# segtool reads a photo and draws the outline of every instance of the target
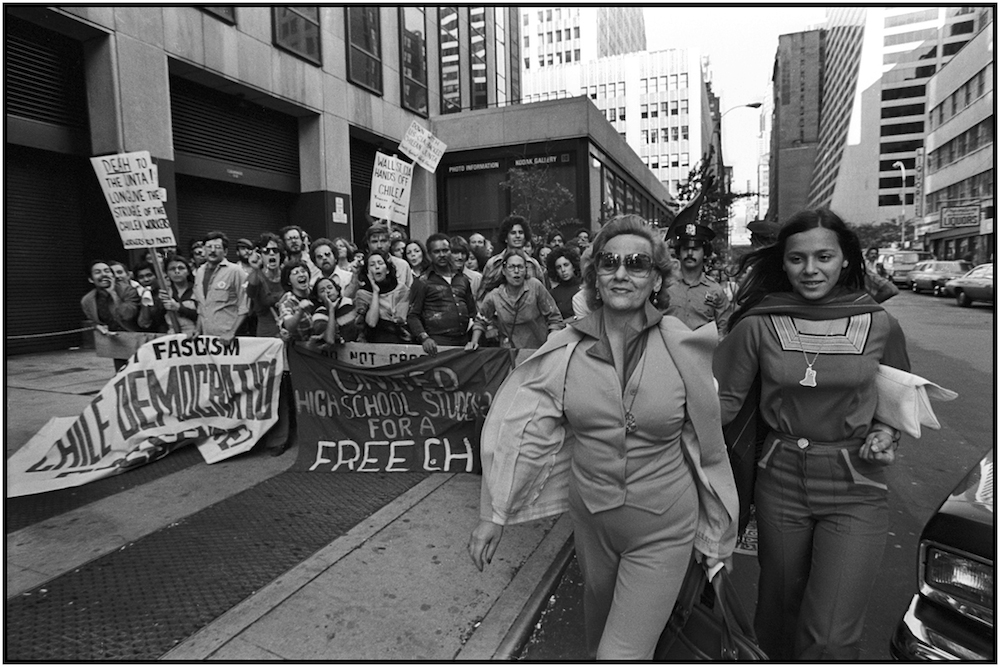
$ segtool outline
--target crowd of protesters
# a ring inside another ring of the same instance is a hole
[[[277,337],[323,353],[342,342],[420,344],[428,354],[437,354],[438,346],[535,348],[568,322],[587,313],[573,310],[573,297],[581,288],[581,255],[589,245],[589,232],[582,230],[568,240],[562,231],[536,238],[527,219],[513,214],[500,222],[495,242],[476,232],[466,236],[433,234],[426,239],[410,238],[405,227],[377,221],[367,229],[360,246],[343,237],[311,239],[297,224],[261,234],[257,239],[241,238],[232,241],[220,231],[190,241],[186,253],[170,247],[148,252],[129,269],[118,261],[92,260],[87,271],[93,289],[80,301],[86,316],[103,335],[121,331],[217,335],[227,341],[235,336]],[[163,285],[153,262],[161,262]],[[126,360],[116,359],[117,370]]]

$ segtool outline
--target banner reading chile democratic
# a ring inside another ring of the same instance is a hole
[[[481,472],[480,445],[481,427],[495,393],[513,365],[512,350],[488,349],[471,353],[456,349],[380,367],[358,367],[290,345],[287,351],[297,418],[298,457],[292,469],[322,472]]]

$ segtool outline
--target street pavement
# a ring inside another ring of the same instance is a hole
[[[467,538],[478,517],[480,476],[448,473],[421,474],[399,485],[395,477],[287,472],[296,455],[294,447],[279,458],[253,452],[210,466],[194,459],[165,475],[152,474],[182,450],[137,470],[86,487],[121,485],[97,494],[84,488],[6,501],[6,660],[164,659],[169,660],[480,660],[509,658],[526,639],[533,622],[568,558],[572,534],[566,517],[509,527],[492,564],[480,574],[467,556]],[[111,362],[83,349],[6,358],[7,458],[52,417],[77,415],[113,374]],[[183,609],[185,602],[159,589],[175,587],[182,594],[200,564],[223,590],[215,594],[233,602],[207,604],[210,611]],[[288,539],[278,529],[296,523],[330,534],[275,569],[266,552]],[[238,552],[247,562],[216,563],[210,558],[214,540],[227,531],[226,516],[241,511],[237,526]],[[318,521],[362,507],[368,508],[338,529]],[[182,565],[195,569],[158,578],[155,570]],[[59,494],[58,510],[33,517]],[[245,583],[242,568],[247,568],[263,585]],[[153,626],[148,642],[133,637]],[[145,475],[141,484],[130,483],[129,475]]]

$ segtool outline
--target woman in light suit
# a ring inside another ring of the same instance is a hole
[[[470,537],[469,552],[479,570],[493,558],[506,524],[536,519],[569,510],[574,524],[576,549],[585,580],[584,604],[589,654],[601,660],[650,660],[694,553],[709,567],[730,557],[735,543],[736,491],[722,435],[718,399],[710,366],[718,335],[713,324],[692,332],[676,318],[661,315],[658,310],[673,263],[657,230],[631,214],[609,222],[596,237],[591,258],[584,263],[583,278],[591,314],[559,332],[505,380],[491,406],[482,434],[483,483],[480,520]]]

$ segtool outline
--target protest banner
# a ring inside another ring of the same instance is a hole
[[[283,342],[276,338],[235,338],[227,345],[218,337],[173,335],[157,338],[142,346],[124,367],[105,385],[79,417],[53,420],[7,460],[7,498],[77,486],[122,472],[156,459],[189,442],[196,444],[208,464],[248,451],[277,421],[280,381],[284,369]]]
[[[401,152],[412,159],[429,172],[434,173],[439,162],[447,147],[445,143],[436,138],[431,132],[414,119],[399,146]]]
[[[141,249],[149,247],[175,246],[176,242],[164,207],[166,191],[158,186],[158,173],[148,151],[138,151],[90,158],[125,249]]]
[[[377,151],[373,169],[370,202],[370,212],[373,217],[384,219],[404,225],[408,224],[408,213],[410,198],[413,166],[405,161]]]
[[[348,342],[337,346],[335,350],[336,359],[357,366],[372,367],[388,365],[411,359],[427,356],[422,346],[417,344],[401,344],[381,343],[377,344]],[[520,364],[537,350],[526,348],[515,349],[516,357],[514,365]],[[442,352],[450,350],[463,350],[465,346],[449,346],[439,345],[438,350]]]
[[[380,367],[360,367],[294,347],[287,348],[296,412],[298,455],[292,470],[328,472],[408,472],[412,471],[481,472],[480,431],[496,390],[512,367],[513,351],[497,348],[470,353],[456,349]]]

